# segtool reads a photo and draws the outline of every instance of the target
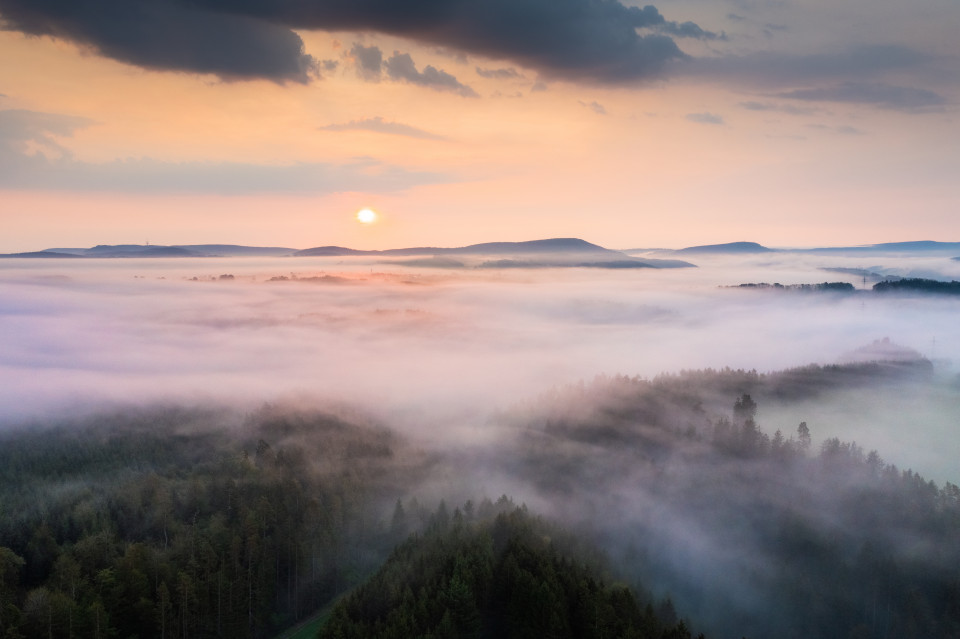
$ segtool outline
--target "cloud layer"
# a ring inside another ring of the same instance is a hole
[[[443,137],[415,127],[397,122],[387,122],[380,116],[370,118],[350,121],[345,123],[333,124],[320,127],[321,130],[332,131],[367,131],[430,140],[443,140]]]
[[[49,35],[78,43],[108,57],[145,68],[215,74],[226,79],[264,78],[280,82],[307,82],[318,70],[317,61],[304,52],[303,41],[292,29],[369,31],[401,36],[463,52],[511,61],[553,77],[600,82],[626,82],[657,75],[667,61],[685,57],[672,38],[716,39],[722,37],[691,22],[678,23],[666,20],[654,6],[627,6],[616,0],[561,0],[547,3],[533,0],[423,0],[399,3],[380,0],[325,0],[281,2],[266,0],[100,0],[91,3],[68,0],[0,0],[0,10],[5,28],[35,35]]]
[[[99,0],[95,2],[74,2],[70,0],[1,0],[0,11],[5,28],[33,35],[48,35],[71,41],[107,57],[145,68],[215,74],[226,79],[245,79],[264,78],[280,82],[291,81],[305,83],[317,69],[316,61],[304,52],[302,39],[287,27],[248,15],[224,12],[202,4],[155,0]]]
[[[165,162],[147,158],[133,158],[103,163],[86,162],[75,158],[56,138],[71,137],[76,130],[95,124],[92,120],[72,116],[23,110],[0,110],[0,188],[155,193],[219,193],[223,194],[282,193],[327,193],[351,191],[396,192],[419,184],[447,182],[451,177],[442,174],[409,170],[363,157],[346,164],[322,163],[302,163],[273,165],[232,162]],[[404,126],[380,122],[380,127],[398,134]],[[377,126],[377,121],[367,121],[367,127]],[[411,136],[416,130],[408,131],[404,133]]]
[[[409,53],[394,52],[392,56],[384,62],[384,68],[391,79],[443,91],[451,91],[465,97],[479,97],[474,89],[461,83],[452,75],[442,70],[437,69],[430,65],[426,66],[422,72],[417,69]]]
[[[686,120],[693,122],[703,124],[721,125],[725,123],[722,116],[707,112],[701,112],[697,113],[691,113],[686,115]]]
[[[677,67],[677,72],[698,77],[717,79],[727,82],[774,88],[794,88],[800,86],[841,81],[862,82],[874,81],[889,73],[916,72],[938,61],[934,57],[917,49],[897,44],[873,44],[852,46],[814,53],[782,53],[766,51],[740,55],[725,55],[697,58]]]
[[[560,385],[604,374],[654,375],[684,369],[735,367],[765,371],[813,363],[831,363],[851,349],[884,336],[927,353],[934,336],[937,356],[960,361],[960,346],[955,329],[958,300],[951,298],[910,300],[856,296],[842,297],[717,288],[749,281],[810,282],[844,278],[860,286],[860,276],[820,272],[820,266],[855,266],[905,275],[938,274],[946,279],[960,277],[960,263],[945,259],[765,255],[760,257],[698,259],[701,268],[669,271],[617,272],[582,269],[489,272],[389,265],[370,258],[271,258],[53,261],[0,260],[0,408],[0,423],[14,413],[29,414],[83,402],[210,398],[247,405],[293,394],[338,398],[418,424],[443,424],[432,437],[456,437],[461,428],[481,428],[492,411]],[[879,424],[850,424],[862,445],[881,448]]]
[[[919,88],[898,86],[881,83],[848,82],[825,87],[805,89],[799,89],[779,94],[780,98],[808,101],[821,101],[872,105],[882,108],[910,112],[930,111],[942,108],[947,102],[945,98],[936,92]]]

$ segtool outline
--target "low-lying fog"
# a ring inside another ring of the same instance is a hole
[[[243,406],[281,399],[356,404],[407,431],[441,441],[480,437],[493,412],[561,385],[603,374],[652,375],[689,369],[730,367],[771,371],[813,363],[829,364],[854,348],[885,337],[937,361],[935,386],[876,397],[866,390],[800,404],[759,407],[758,422],[768,431],[808,421],[816,441],[836,434],[939,481],[957,479],[951,456],[959,404],[956,379],[960,342],[956,329],[960,298],[811,293],[723,288],[748,282],[811,283],[843,280],[863,289],[864,277],[822,268],[862,269],[876,274],[960,279],[960,263],[946,258],[858,257],[771,254],[747,257],[697,257],[695,269],[464,269],[418,268],[364,258],[286,258],[58,260],[2,260],[0,266],[0,417],[5,423],[112,403],[210,400]]]

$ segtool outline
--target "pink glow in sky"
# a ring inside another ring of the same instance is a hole
[[[612,1],[570,0],[572,20],[565,22],[539,2],[520,12],[524,0],[480,6],[479,0],[449,0],[445,15],[434,15],[436,3],[300,1],[281,5],[258,0],[233,3],[110,0],[93,9],[67,10],[71,2],[0,1],[0,226],[0,253],[110,243],[182,244],[216,242],[301,248],[329,244],[374,248],[573,236],[614,248],[667,247],[749,240],[773,246],[834,245],[922,239],[960,240],[955,220],[960,200],[960,42],[953,33],[960,19],[957,0],[807,2],[671,0],[648,8]],[[376,224],[357,224],[356,212],[368,206],[381,216]]]

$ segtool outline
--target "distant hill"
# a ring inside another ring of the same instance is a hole
[[[872,342],[842,355],[838,361],[842,364],[858,364],[874,362],[892,362],[901,363],[901,362],[922,364],[927,361],[922,354],[911,348],[894,343],[888,338],[883,338]]]
[[[35,253],[43,254],[50,253],[60,253],[71,254],[81,256],[89,249],[86,248],[50,248],[40,251],[33,252]],[[21,253],[16,255],[22,255]]]
[[[88,257],[110,258],[135,257],[186,257],[197,256],[194,252],[184,248],[172,246],[156,246],[122,245],[113,246],[109,245],[98,245],[88,250],[83,256]]]
[[[680,254],[741,254],[764,253],[772,252],[775,250],[766,247],[754,242],[748,242],[742,241],[729,243],[688,247],[673,252]]]
[[[0,255],[0,257],[23,258],[81,258],[82,256],[77,254],[49,250],[45,251],[39,251]]]
[[[908,242],[884,243],[873,245],[873,248],[890,251],[927,251],[952,250],[950,251],[960,250],[960,242],[919,241],[910,241]]]
[[[296,249],[281,247],[255,247],[223,244],[181,245],[166,246],[162,245],[141,245],[125,244],[123,245],[99,245],[89,248],[53,248],[40,251],[0,255],[0,257],[15,258],[63,258],[67,257],[92,258],[156,258],[179,257],[229,257],[252,256],[288,256],[295,253]]]
[[[770,248],[755,242],[744,241],[718,244],[693,246],[679,249],[646,248],[628,249],[621,251],[628,255],[649,254],[712,255],[744,255],[777,252],[792,252],[822,254],[887,255],[921,254],[925,255],[948,256],[960,261],[960,257],[955,257],[960,251],[960,242],[942,242],[924,240],[863,245],[802,248]]]
[[[359,255],[382,256],[443,255],[514,255],[545,254],[598,254],[623,257],[622,253],[593,244],[577,238],[555,238],[551,239],[518,242],[492,242],[452,248],[438,247],[418,247],[365,251],[336,246],[325,246],[296,251],[295,256],[340,256]]]
[[[222,244],[203,244],[201,245],[182,245],[178,247],[207,256],[221,257],[236,256],[255,256],[272,257],[289,256],[295,253],[296,249],[285,247],[269,247],[249,246]]]
[[[806,249],[798,249],[803,252],[826,254],[846,253],[863,254],[889,254],[922,253],[928,255],[953,255],[960,251],[960,242],[918,241],[908,241],[843,247],[826,247]]]
[[[649,259],[639,255],[747,255],[789,251],[829,255],[834,254],[915,254],[947,256],[960,261],[960,242],[912,241],[853,246],[788,249],[769,248],[758,243],[744,241],[719,244],[693,246],[680,249],[645,249],[613,250],[576,238],[552,238],[521,242],[490,242],[457,247],[412,247],[378,250],[364,250],[332,245],[321,246],[300,250],[287,247],[268,247],[225,244],[175,245],[124,244],[118,245],[99,245],[88,248],[56,248],[8,254],[0,254],[0,258],[62,258],[66,257],[123,258],[198,257],[281,257],[286,256],[321,257],[379,256],[386,257],[461,256],[488,256],[517,262],[512,267],[575,266],[605,268],[666,268],[691,267],[696,265],[678,260]]]
[[[299,250],[283,247],[263,247],[220,244],[180,245],[99,245],[89,248],[48,249],[34,252],[0,255],[9,258],[156,258],[179,257],[235,257],[248,256],[281,257],[285,256],[308,257],[352,257],[357,256],[430,258],[429,262],[410,260],[394,263],[403,265],[454,268],[468,266],[455,257],[497,257],[479,265],[489,268],[530,268],[581,267],[615,269],[636,268],[675,268],[696,266],[680,260],[641,259],[575,238],[553,238],[549,239],[520,242],[491,242],[459,247],[414,247],[379,250],[361,250],[331,245]]]
[[[518,242],[494,242],[477,244],[461,247],[416,247],[365,251],[336,246],[324,246],[297,251],[294,255],[300,257],[370,256],[385,257],[423,257],[440,258],[487,257],[496,258],[478,263],[481,268],[543,268],[576,267],[613,269],[652,268],[673,268],[692,267],[696,265],[679,260],[641,259],[576,238],[555,238],[551,239]],[[442,262],[431,261],[430,266],[452,267],[459,262],[453,261]],[[422,265],[409,261],[395,263],[409,265]]]
[[[323,246],[308,249],[295,251],[292,255],[299,257],[319,256],[323,257],[350,256],[377,255],[383,254],[381,251],[368,251],[352,249],[338,246]]]
[[[495,242],[478,244],[450,250],[464,254],[476,254],[487,255],[525,253],[525,254],[564,253],[622,255],[619,251],[609,249],[575,238],[555,238],[551,239],[517,242]]]

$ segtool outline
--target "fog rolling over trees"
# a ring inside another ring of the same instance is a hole
[[[887,379],[887,392],[894,392],[905,376],[929,374],[920,362],[894,371],[865,370],[863,365],[828,368],[814,367],[768,375],[739,371],[706,371],[650,380],[622,377],[607,378],[551,396],[526,411],[521,419],[535,423],[518,439],[522,461],[516,465],[563,514],[598,532],[622,565],[632,565],[650,581],[670,591],[681,609],[722,636],[955,636],[959,630],[956,570],[960,561],[960,544],[955,535],[960,494],[952,482],[940,486],[851,442],[818,437],[805,421],[775,432],[756,421],[759,403],[784,394],[823,395],[827,384],[861,384],[864,373]],[[716,411],[718,397],[735,390],[742,391],[725,411]]]
[[[380,264],[377,258],[257,258],[160,260],[7,261],[0,273],[0,348],[0,636],[269,637],[324,610],[332,636],[446,636],[827,637],[960,637],[960,494],[954,454],[960,402],[955,329],[958,298],[911,290],[874,293],[862,273],[951,282],[960,267],[948,258],[765,254],[697,257],[698,269],[501,269]],[[744,282],[778,282],[789,291],[737,287]],[[825,268],[847,285],[822,289]],[[593,603],[592,618],[574,602]]]
[[[3,623],[4,636],[219,636],[264,637],[291,625],[367,575],[402,536],[380,526],[382,511],[432,464],[422,453],[408,450],[395,434],[379,427],[327,414],[311,414],[268,407],[245,417],[216,410],[168,407],[101,414],[86,420],[28,427],[3,433],[0,500],[5,515],[0,522]]]
[[[438,636],[466,622],[472,636],[541,636],[546,627],[559,636],[582,636],[583,613],[535,619],[516,611],[533,601],[562,610],[590,592],[598,607],[623,611],[609,618],[626,624],[613,636],[686,637],[691,629],[711,636],[960,637],[959,543],[960,491],[954,483],[937,484],[849,441],[821,437],[804,422],[772,433],[758,420],[764,401],[791,402],[818,396],[842,386],[878,385],[891,391],[908,379],[930,380],[929,361],[804,368],[769,374],[738,370],[688,372],[651,379],[617,376],[564,388],[497,415],[498,439],[428,448],[356,411],[331,413],[270,405],[245,416],[225,409],[129,408],[84,419],[7,428],[0,445],[4,629],[11,636],[267,636],[310,615],[384,566],[376,580],[333,613],[345,636],[390,636],[391,623]],[[491,518],[515,508],[507,497],[494,509],[483,485],[507,486],[526,516],[542,515],[556,531],[514,520],[515,533],[484,532]],[[389,560],[390,550],[410,533],[423,536]],[[349,621],[364,624],[381,618],[380,630],[345,630]],[[428,583],[391,582],[412,570]],[[414,569],[392,567],[413,557]]]

